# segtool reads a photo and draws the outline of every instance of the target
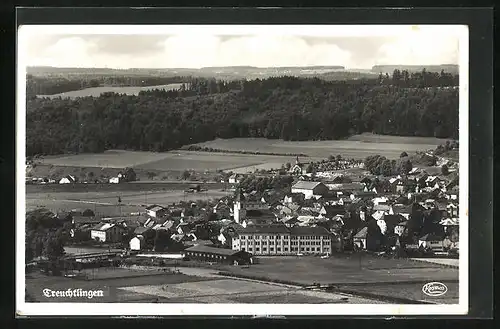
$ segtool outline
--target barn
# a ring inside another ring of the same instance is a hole
[[[252,263],[252,256],[250,253],[243,251],[220,248],[212,247],[204,245],[196,245],[191,247],[184,250],[186,257],[190,259],[202,261],[224,263],[237,265],[248,264]]]

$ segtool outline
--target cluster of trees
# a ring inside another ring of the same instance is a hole
[[[27,86],[26,94],[28,97],[38,95],[51,95],[88,88],[104,86],[151,86],[178,83],[190,82],[190,77],[176,76],[172,77],[132,76],[106,75],[95,75],[67,77],[41,77],[27,74]]]
[[[429,136],[448,138],[458,138],[458,89],[411,89],[375,84],[364,81],[341,81],[329,82],[318,79],[303,79],[291,77],[282,77],[248,81],[230,82],[238,85],[239,92],[218,92],[222,90],[233,89],[230,83],[223,83],[221,89],[216,81],[199,79],[192,81],[184,93],[197,95],[193,97],[167,96],[178,91],[142,91],[139,96],[107,93],[96,98],[88,97],[73,99],[51,99],[29,98],[27,104],[27,155],[81,152],[99,152],[112,148],[152,151],[165,151],[216,138],[255,137],[290,140],[319,140],[344,138],[352,134],[367,132],[392,135]]]
[[[204,147],[196,145],[189,145],[181,148],[190,151],[197,151],[215,153],[231,153],[244,154],[265,155],[288,156],[301,156],[306,157],[307,155],[300,153],[280,153],[266,152],[256,151],[234,150],[228,150],[220,149],[209,147]]]
[[[56,216],[51,212],[46,209],[41,208],[26,212],[26,223],[25,258],[27,262],[35,258],[42,256],[46,257],[50,260],[54,260],[65,254],[64,253],[64,246],[67,242],[69,238],[69,231],[71,227],[71,221],[67,218],[60,218]]]
[[[451,142],[447,140],[445,144],[441,144],[437,146],[434,152],[435,155],[440,155],[444,154],[449,151],[454,150],[458,150],[459,148],[459,142],[456,140],[455,140]]]
[[[293,177],[288,175],[283,176],[261,177],[253,175],[247,175],[239,182],[238,186],[242,191],[247,192],[257,191],[257,192],[261,193],[268,189],[278,190],[289,189],[293,182]]]
[[[454,87],[459,85],[459,76],[456,74],[448,73],[443,70],[440,73],[436,72],[428,71],[424,68],[419,72],[411,72],[407,70],[394,69],[392,76],[380,73],[379,78],[378,77],[380,83],[405,88],[416,88],[449,87],[453,86]]]
[[[390,160],[383,156],[376,155],[366,157],[364,162],[365,168],[373,174],[376,175],[390,176],[400,174],[406,174],[411,170],[413,166],[411,161],[408,157],[404,156],[397,160]]]

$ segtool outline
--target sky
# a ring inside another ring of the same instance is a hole
[[[329,34],[327,29],[312,28],[306,29],[281,29],[270,26],[266,28],[240,30],[226,27],[222,31],[208,28],[174,29],[166,29],[153,31],[122,30],[82,28],[74,31],[60,27],[52,30],[35,29],[23,30],[18,39],[22,45],[20,49],[28,66],[127,68],[197,68],[215,66],[235,66],[244,65],[261,67],[294,66],[337,65],[352,69],[369,69],[374,65],[424,65],[459,64],[459,39],[456,35],[435,27],[430,28],[403,28],[390,27],[379,33],[370,33],[369,29],[359,33],[352,33],[355,29],[334,30]]]

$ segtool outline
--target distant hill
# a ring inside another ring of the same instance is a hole
[[[459,66],[454,64],[443,64],[441,65],[377,65],[373,66],[371,71],[375,73],[381,73],[386,74],[384,73],[392,74],[395,69],[404,70],[411,72],[419,72],[425,69],[430,72],[440,72],[443,70],[448,73],[459,74]]]
[[[146,75],[155,76],[180,76],[213,77],[221,79],[240,79],[245,78],[250,79],[284,75],[299,76],[314,74],[321,74],[344,70],[344,66],[314,66],[292,67],[266,67],[262,68],[250,66],[230,66],[226,67],[204,67],[199,69],[187,68],[160,68],[162,69],[146,68],[118,69],[102,68],[67,68],[45,67],[27,67],[27,73],[36,76],[59,76],[63,77],[73,75],[105,75],[128,76]]]

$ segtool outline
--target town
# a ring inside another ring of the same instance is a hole
[[[63,243],[65,247],[82,248],[100,248],[100,252],[77,256],[65,255],[63,251],[55,254],[51,261],[65,259],[80,262],[101,264],[103,259],[115,256],[154,259],[181,259],[203,263],[223,263],[241,265],[258,263],[259,257],[315,256],[327,258],[344,253],[366,252],[386,257],[426,257],[457,258],[459,253],[458,162],[440,157],[443,145],[434,150],[418,153],[421,166],[413,165],[409,155],[403,151],[398,161],[391,161],[379,156],[370,156],[363,160],[343,159],[341,155],[329,157],[322,161],[305,163],[297,156],[294,163],[288,163],[280,169],[259,171],[255,173],[225,175],[221,182],[228,185],[232,194],[219,199],[200,201],[183,201],[171,204],[147,204],[141,212],[123,214],[119,216],[98,215],[90,208],[62,212],[43,209],[47,216],[58,219],[67,234]],[[27,177],[28,184],[101,184],[97,182],[79,182],[71,175],[57,179]],[[107,179],[109,184],[125,184],[134,179],[133,170],[127,170]],[[203,190],[203,184],[195,184],[183,192],[195,194]],[[458,142],[448,143],[444,146],[447,150],[458,149]],[[47,257],[28,257],[46,263]],[[73,264],[71,268],[80,268]]]

